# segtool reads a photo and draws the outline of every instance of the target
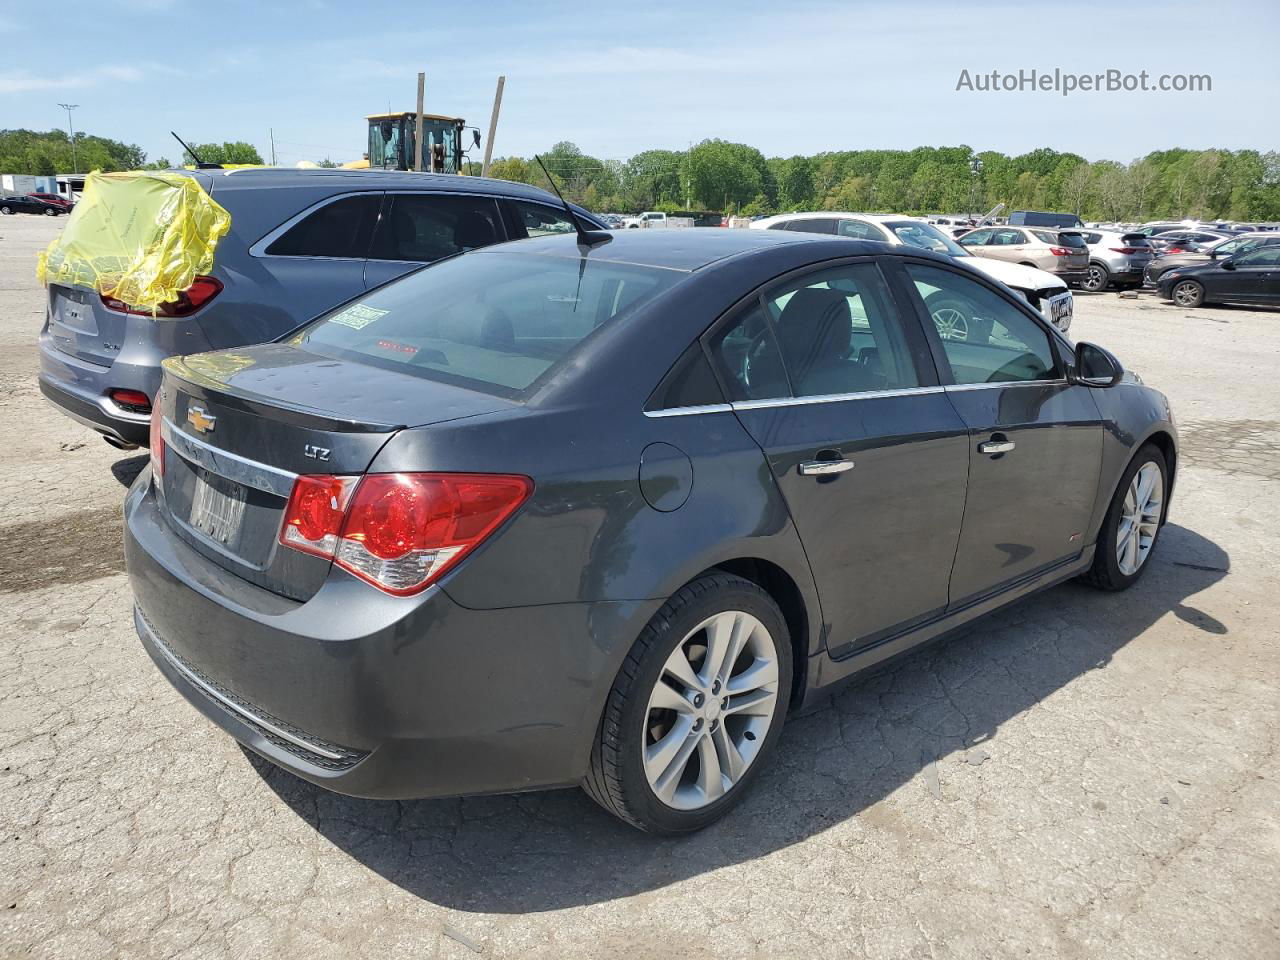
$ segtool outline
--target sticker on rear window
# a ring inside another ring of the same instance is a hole
[[[357,330],[360,330],[388,313],[388,310],[369,307],[362,304],[356,304],[328,318],[330,322],[342,324]]]

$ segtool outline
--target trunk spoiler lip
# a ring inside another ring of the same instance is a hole
[[[335,416],[329,412],[274,398],[268,401],[237,393],[226,384],[194,370],[180,357],[169,357],[161,363],[166,376],[180,382],[185,391],[206,400],[215,400],[226,407],[258,416],[264,416],[298,426],[337,432],[360,433],[391,433],[407,429],[409,425],[355,420]]]

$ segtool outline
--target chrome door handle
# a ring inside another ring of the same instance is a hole
[[[845,472],[854,467],[854,462],[847,460],[812,460],[799,463],[799,471],[801,475],[816,476],[834,475]]]
[[[990,441],[980,444],[978,448],[979,452],[990,455],[1006,453],[1015,449],[1016,445],[1015,441],[1006,440],[1001,441]]]

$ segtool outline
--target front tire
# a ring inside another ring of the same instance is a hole
[[[12,215],[12,209],[8,206],[0,206],[0,215]]]
[[[58,212],[50,208],[46,208],[43,212],[45,216],[56,216]]]
[[[1085,279],[1081,283],[1082,289],[1088,292],[1104,292],[1110,282],[1109,270],[1103,264],[1090,262]]]
[[[1152,443],[1141,448],[1125,470],[1114,494],[1099,535],[1093,565],[1083,578],[1098,588],[1109,591],[1124,591],[1137,582],[1148,567],[1162,529],[1167,509],[1168,479],[1167,464],[1161,450]]]
[[[642,830],[662,834],[682,834],[702,829],[726,814],[742,798],[776,746],[789,704],[791,684],[791,643],[785,619],[774,600],[758,585],[728,573],[711,573],[683,587],[652,617],[623,663],[606,702],[582,788],[611,814]]]
[[[1176,283],[1171,290],[1171,300],[1179,306],[1189,308],[1201,307],[1204,302],[1204,288],[1199,282],[1192,280],[1183,280]]]

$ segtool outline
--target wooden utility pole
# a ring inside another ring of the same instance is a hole
[[[481,175],[487,177],[490,169],[493,147],[505,81],[505,76],[499,76],[496,89],[488,136],[486,141]]]
[[[423,171],[423,122],[425,87],[425,73],[419,71],[417,79],[417,109],[415,125],[414,171]]]

